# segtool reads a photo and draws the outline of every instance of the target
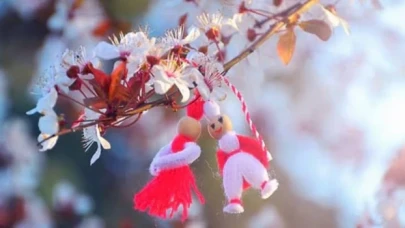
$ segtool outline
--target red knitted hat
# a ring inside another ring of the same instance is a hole
[[[194,91],[196,99],[190,104],[187,107],[187,116],[191,117],[197,120],[201,120],[204,114],[204,101],[200,95],[197,90]]]

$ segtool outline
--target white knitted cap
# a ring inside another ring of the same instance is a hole
[[[203,107],[205,116],[209,119],[211,119],[219,115],[220,115],[220,108],[218,104],[215,102],[210,100],[205,102]]]

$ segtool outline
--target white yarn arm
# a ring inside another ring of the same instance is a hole
[[[171,153],[167,155],[156,158],[155,165],[159,170],[166,169],[170,169],[180,167],[186,165],[188,165],[195,161],[200,156],[201,152],[201,148],[197,144],[193,142],[185,143],[185,147],[182,151],[174,153]]]
[[[149,170],[152,175],[156,176],[160,169],[156,166],[156,162],[160,157],[165,156],[171,153],[171,143],[161,148],[155,156],[152,161],[150,165]]]
[[[169,144],[162,147],[158,152],[153,159],[154,160],[158,159],[160,157],[165,156],[171,153],[171,143],[169,143]]]

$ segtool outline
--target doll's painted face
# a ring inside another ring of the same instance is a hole
[[[226,133],[230,131],[232,131],[232,123],[229,117],[225,115],[220,115],[211,119],[208,125],[208,131],[211,137],[217,140],[218,140]]]

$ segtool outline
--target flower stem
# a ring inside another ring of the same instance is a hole
[[[224,65],[224,70],[223,74],[225,75],[231,68],[241,61],[247,57],[256,50],[263,44],[271,37],[279,31],[279,30],[293,21],[301,14],[310,9],[311,7],[319,2],[319,0],[308,0],[304,3],[300,4],[293,10],[286,15],[283,20],[281,20],[275,23],[257,40],[246,49],[237,56],[232,59]]]

